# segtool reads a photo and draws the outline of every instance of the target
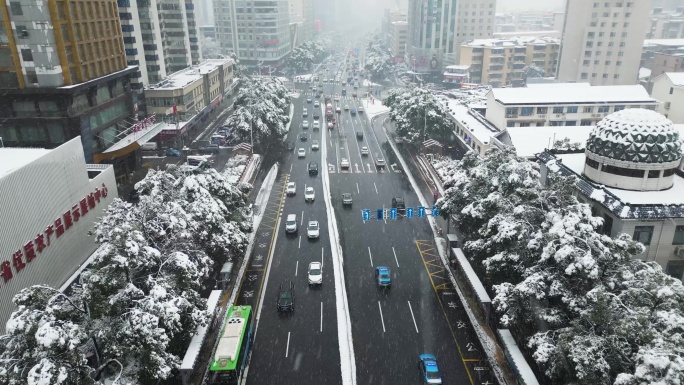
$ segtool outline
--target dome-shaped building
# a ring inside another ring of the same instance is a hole
[[[681,161],[682,155],[680,138],[671,121],[662,115],[652,110],[635,108],[618,111],[603,118],[592,131],[586,145],[584,175],[596,183],[615,188],[640,191],[654,191],[667,189],[673,186],[675,173]]]

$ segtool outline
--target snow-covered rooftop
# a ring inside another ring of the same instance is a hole
[[[560,44],[560,39],[553,37],[521,36],[514,36],[503,39],[476,39],[470,42],[463,44],[464,46],[479,47],[507,47],[522,46],[530,44],[538,45],[553,44]]]
[[[684,46],[684,39],[648,39],[644,40],[644,46],[655,45],[670,46],[674,46],[678,47],[680,46]]]
[[[547,149],[552,148],[555,141],[562,140],[566,138],[572,143],[578,143],[578,149],[585,148],[586,143],[593,126],[546,126],[542,127],[508,127],[504,130],[510,141],[510,145],[514,146],[518,156],[528,158],[534,158],[535,154],[539,153]]]
[[[181,89],[194,82],[202,78],[202,75],[207,74],[222,66],[227,62],[232,62],[232,59],[207,59],[198,64],[174,73],[168,76],[160,82],[145,88],[148,89]]]
[[[666,72],[665,74],[670,80],[674,85],[680,86],[684,86],[684,73],[680,72]]]
[[[552,104],[591,103],[601,104],[620,103],[657,104],[657,100],[650,97],[645,88],[640,85],[591,86],[589,89],[584,83],[569,83],[577,86],[558,84],[545,86],[538,86],[527,88],[494,88],[489,92],[497,102],[506,105]],[[556,88],[562,87],[562,93]]]
[[[483,117],[481,120],[471,113],[467,106],[461,101],[445,97],[437,98],[438,102],[444,106],[453,119],[459,122],[470,131],[475,138],[482,143],[487,144],[489,143],[492,136],[499,132],[493,125],[487,124]]]
[[[49,153],[51,150],[47,149],[31,148],[4,148],[0,148],[0,178],[1,178],[17,170],[39,158]]]
[[[574,175],[579,176],[576,186],[583,194],[599,203],[618,217],[628,219],[651,219],[684,218],[684,179],[676,173],[674,177],[674,184],[670,189],[659,191],[632,191],[610,188],[594,183],[582,175],[585,163],[585,154],[559,154],[555,155],[545,151],[537,155],[538,159],[553,170],[565,175]]]

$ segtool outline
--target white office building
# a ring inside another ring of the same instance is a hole
[[[113,200],[118,196],[113,166],[105,164],[92,165],[86,164],[80,137],[76,137],[54,149],[0,148],[0,194],[3,206],[0,212],[0,323],[2,331],[14,308],[12,297],[23,289],[37,284],[47,285],[57,289],[70,278],[97,248],[94,238],[88,234]]]
[[[560,57],[557,77],[560,82],[588,82],[594,85],[622,85],[637,84],[641,58],[641,53],[646,33],[650,26],[649,15],[651,8],[651,0],[573,0],[567,2]]]
[[[132,78],[132,88],[141,89],[145,86],[159,82],[169,74],[199,63],[201,59],[201,51],[198,36],[198,28],[194,14],[194,0],[129,0],[125,2],[119,2],[119,14],[121,20],[126,57],[129,65],[139,65],[140,71],[137,78]]]
[[[270,67],[271,70],[282,65],[285,58],[291,51],[292,47],[291,43],[290,28],[289,5],[287,0],[256,1],[248,0],[214,0],[214,18],[216,30],[216,40],[220,45],[221,52],[226,55],[235,53],[242,64],[251,66]]]

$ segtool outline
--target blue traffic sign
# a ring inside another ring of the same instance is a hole
[[[367,209],[363,209],[362,211],[363,221],[367,221],[371,219],[371,210]]]
[[[413,218],[414,214],[414,208],[410,207],[408,208],[406,208],[406,217],[410,219],[411,218]]]
[[[419,206],[418,208],[417,217],[420,218],[426,217],[425,216],[425,207],[423,206]]]
[[[376,219],[379,220],[383,220],[384,218],[384,210],[382,209],[377,209],[376,212]]]
[[[395,219],[397,218],[397,209],[395,208],[390,208],[389,213],[389,218],[394,220]]]
[[[430,214],[434,217],[440,216],[439,215],[439,209],[435,206],[432,207],[432,213]]]

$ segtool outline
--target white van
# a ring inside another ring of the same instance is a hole
[[[158,147],[156,142],[149,142],[142,144],[141,147],[142,150],[150,151],[157,150]]]
[[[287,233],[296,233],[297,231],[297,219],[296,214],[288,214],[287,216],[285,229]]]
[[[191,155],[193,156],[187,156],[187,165],[190,166],[197,167],[204,163],[206,163],[211,164],[212,162],[211,156],[210,156]]]

